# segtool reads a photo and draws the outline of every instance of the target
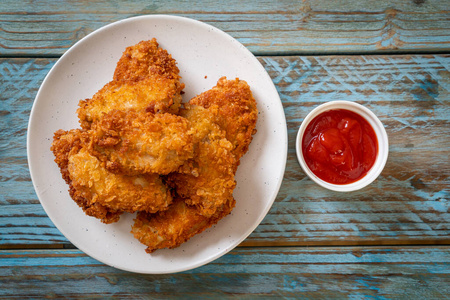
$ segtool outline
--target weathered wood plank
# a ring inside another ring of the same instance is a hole
[[[233,0],[225,3],[214,1],[167,1],[160,3],[141,1],[68,1],[56,2],[49,0],[36,2],[31,0],[18,2],[13,0],[2,1],[2,9],[0,13],[0,55],[16,56],[44,55],[60,55],[81,38],[107,24],[130,17],[149,14],[167,14],[183,16],[203,21],[224,30],[249,48],[253,53],[262,55],[285,54],[338,53],[363,53],[379,51],[390,52],[415,52],[448,51],[450,47],[450,13],[447,1],[433,0],[373,1],[369,4],[359,1],[340,2],[323,0],[285,1],[257,1],[245,2]]]
[[[407,55],[403,56],[381,56],[259,57],[277,87],[286,112],[289,140],[288,159],[285,176],[276,202],[263,222],[243,244],[248,245],[342,245],[367,244],[450,243],[450,170],[448,149],[450,149],[450,55]],[[362,103],[374,111],[385,125],[390,139],[390,152],[387,165],[379,179],[363,190],[350,193],[337,193],[320,188],[305,176],[298,164],[295,154],[295,140],[296,132],[306,114],[315,106],[323,102],[338,99],[345,99]],[[37,88],[56,59],[1,59],[0,64],[0,85],[3,92],[0,96],[0,125],[3,130],[0,136],[0,245],[68,243],[66,239],[56,230],[38,202],[29,177],[26,156],[25,141],[28,116]]]
[[[425,248],[417,247],[398,248],[372,247],[345,247],[341,248],[239,248],[211,263],[202,267],[182,273],[162,275],[139,275],[118,270],[104,265],[77,250],[60,250],[0,251],[0,292],[3,297],[12,298],[33,297],[63,297],[76,298],[101,296],[106,297],[146,297],[159,298],[174,297],[186,299],[200,299],[214,297],[250,297],[262,296],[330,299],[345,298],[371,298],[382,299],[401,298],[424,299],[444,299],[450,294],[450,286],[448,282],[450,274],[450,247]]]
[[[276,204],[260,226],[247,241],[260,241],[271,238],[287,242],[301,240],[306,244],[323,242],[340,244],[372,239],[382,242],[400,241],[404,239],[421,239],[424,232],[434,241],[439,240],[449,243],[450,227],[450,170],[448,149],[450,149],[450,61],[449,56],[387,56],[333,57],[318,57],[263,58],[264,65],[275,82],[285,108],[289,136],[288,161],[284,180]],[[386,167],[377,181],[363,190],[350,193],[335,193],[319,188],[305,176],[297,162],[295,151],[295,137],[302,120],[311,109],[321,103],[330,100],[351,100],[364,104],[376,114],[385,125],[390,141],[390,152]]]

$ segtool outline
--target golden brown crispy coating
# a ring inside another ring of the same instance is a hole
[[[252,139],[252,135],[256,133],[256,125],[258,113],[256,103],[249,86],[246,82],[237,78],[233,80],[227,80],[227,77],[221,77],[218,81],[216,86],[209,90],[195,97],[189,101],[190,104],[199,105],[207,109],[211,106],[217,105],[219,109],[215,122],[226,132],[226,138],[234,145],[233,152],[238,160],[247,152],[250,143]]]
[[[151,39],[153,40],[142,41],[135,45],[126,48],[117,65],[114,75],[114,80],[140,80],[149,76],[149,74],[156,74],[169,79],[180,79],[179,70],[176,64],[176,62],[168,52],[160,47],[155,38]]]
[[[79,101],[79,107],[77,111],[81,126],[85,129],[89,129],[92,122],[98,121],[105,114],[115,109],[120,110],[132,109],[136,110],[154,112],[168,112],[175,113],[178,111],[181,101],[181,88],[176,80],[170,79],[156,75],[154,75],[138,81],[112,81],[107,84],[91,98]]]
[[[196,146],[194,158],[186,162],[179,170],[168,175],[168,182],[176,191],[178,195],[185,199],[187,204],[198,206],[202,215],[207,216],[211,216],[226,202],[231,198],[236,184],[234,176],[236,170],[237,160],[232,152],[233,146],[225,137],[225,132],[218,127],[214,122],[214,116],[217,111],[217,107],[212,107],[208,110],[198,106],[191,106],[189,110],[183,111],[183,115],[190,120]]]
[[[146,252],[151,253],[158,249],[169,248],[173,248],[177,247],[195,235],[201,232],[215,224],[221,219],[230,213],[235,205],[235,198],[230,198],[221,208],[217,210],[215,214],[210,217],[205,217],[199,213],[199,208],[187,205],[183,199],[177,198],[173,203],[168,210],[157,214],[138,213],[132,228],[133,235],[142,243],[147,246]]]
[[[111,223],[117,221],[122,212],[135,212],[139,210],[150,212],[155,212],[167,209],[172,200],[170,192],[157,174],[148,174],[137,176],[130,176],[112,173],[107,170],[102,162],[88,152],[85,140],[89,138],[86,132],[78,130],[73,130],[66,132],[60,130],[55,135],[52,148],[64,179],[69,183],[71,196],[78,205],[82,207],[86,214],[100,219],[105,223]]]
[[[66,131],[61,129],[55,132],[51,150],[55,156],[55,161],[60,169],[63,178],[69,186],[69,193],[72,198],[83,210],[87,215],[95,217],[106,223],[112,223],[118,221],[122,212],[112,210],[100,203],[94,203],[85,198],[80,196],[72,184],[72,180],[68,169],[69,163],[69,158],[72,153],[78,153],[82,147],[83,144],[82,139],[83,131],[77,129]]]
[[[123,211],[132,213],[140,210],[150,212],[156,212],[160,210],[166,210],[171,201],[171,197],[170,192],[163,183],[159,175],[155,174],[145,174],[137,176],[130,176],[119,174],[110,173],[97,158],[93,156],[83,147],[77,154],[70,155],[68,168],[73,187],[84,197],[94,203],[98,202],[111,209],[118,211]]]
[[[215,123],[216,115],[220,112],[216,104],[206,109],[200,106],[187,105],[187,109],[181,110],[181,115],[190,121],[195,147],[195,154],[193,158],[185,162],[177,172],[170,173],[167,177],[169,183],[180,197],[166,211],[154,214],[138,213],[132,232],[136,238],[148,247],[146,251],[150,253],[158,249],[177,247],[195,235],[208,228],[230,213],[236,203],[232,194],[236,184],[234,176],[238,162],[232,152],[234,146],[225,137],[225,132]]]
[[[195,205],[201,208],[200,213],[206,216],[212,216],[218,208],[231,197],[236,184],[233,178],[239,164],[239,160],[247,151],[253,135],[256,131],[255,129],[258,113],[255,100],[247,83],[239,79],[231,80],[221,77],[215,87],[191,99],[185,109],[179,113],[190,120],[195,139],[196,149],[194,158],[182,166],[179,171],[169,174],[168,182],[189,205]]]
[[[176,62],[166,50],[160,48],[155,38],[149,41],[143,41],[133,46],[126,48],[116,67],[113,80],[107,84],[94,95],[91,99],[81,100],[77,111],[82,128],[89,129],[92,122],[98,120],[103,114],[115,109],[122,110],[131,108],[137,110],[146,110],[150,112],[164,112],[177,113],[182,101],[181,95],[184,85],[180,81],[179,71]]]
[[[130,110],[124,111],[114,110],[104,115],[99,121],[93,123],[89,132],[92,138],[91,152],[101,160],[106,162],[106,167],[113,172],[119,172],[131,175],[136,174],[150,173],[167,174],[174,171],[188,159],[193,157],[194,151],[189,121],[183,117],[167,113],[157,114]]]
[[[233,194],[236,183],[234,178],[240,159],[247,151],[255,131],[258,111],[248,83],[239,79],[231,80],[220,78],[215,87],[195,97],[181,110],[181,96],[184,85],[180,81],[179,70],[174,59],[152,39],[127,48],[117,64],[113,79],[90,99],[80,101],[77,113],[83,130],[56,131],[52,148],[64,179],[69,185],[71,198],[89,215],[100,219],[105,223],[110,223],[118,220],[122,212],[138,212],[132,231],[135,237],[149,248],[145,251],[149,253],[162,248],[174,248],[211,226],[230,213],[235,205]],[[163,174],[168,186],[159,176]],[[172,192],[176,198],[172,201]]]
[[[180,197],[167,211],[154,214],[138,213],[132,232],[136,238],[148,247],[146,251],[150,253],[160,248],[175,248],[196,234],[201,232],[230,213],[235,204],[232,194],[236,184],[234,177],[241,156],[246,152],[255,132],[257,113],[256,105],[247,84],[237,80],[228,82],[220,79],[217,87],[194,98],[190,103],[199,105],[186,105],[186,109],[181,111],[181,115],[190,121],[196,147],[194,158],[186,162],[178,171],[168,175],[168,182],[173,186]]]

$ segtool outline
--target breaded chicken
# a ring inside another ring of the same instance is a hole
[[[230,213],[236,204],[232,194],[236,184],[234,176],[239,164],[239,160],[246,152],[255,132],[257,113],[256,103],[247,84],[243,81],[237,80],[231,81],[221,78],[216,87],[192,99],[186,107],[179,113],[190,121],[195,145],[195,157],[187,161],[179,170],[168,175],[168,182],[174,189],[180,198],[174,201],[173,205],[166,211],[154,214],[138,213],[132,232],[137,239],[147,246],[146,252],[150,253],[158,249],[177,247],[193,236],[205,230]]]
[[[175,59],[164,49],[160,48],[158,43],[154,37],[152,40],[142,41],[135,45],[127,47],[117,64],[114,75],[113,80],[117,81],[120,80],[131,80],[135,81],[143,79],[147,77],[151,74],[156,74],[164,78],[178,80],[180,79],[179,72]]]
[[[233,191],[236,185],[235,176],[240,158],[247,152],[254,133],[258,114],[255,100],[247,83],[243,80],[220,78],[215,87],[193,98],[186,105],[181,105],[182,85],[175,59],[153,39],[127,48],[117,64],[112,81],[107,84],[89,99],[81,100],[77,112],[82,129],[66,131],[60,130],[55,133],[51,149],[64,179],[68,184],[71,197],[90,216],[98,218],[106,224],[118,221],[122,212],[138,213],[131,231],[139,241],[146,245],[148,253],[164,248],[174,248],[216,223],[231,212],[236,202],[233,196]]]
[[[91,153],[106,163],[106,168],[115,173],[119,172],[130,175],[148,173],[167,174],[176,170],[188,159],[192,158],[194,154],[194,146],[192,142],[192,135],[189,122],[186,118],[168,113],[156,114],[144,112],[114,110],[106,114],[98,121],[93,123],[89,133],[91,137]]]
[[[179,71],[176,62],[166,50],[159,48],[158,44],[155,39],[148,41],[143,41],[133,46],[127,48],[124,52],[116,67],[113,80],[108,83],[91,98],[79,102],[78,116],[82,128],[89,129],[92,122],[98,120],[103,114],[115,109],[122,110],[126,109],[145,110],[151,112],[164,112],[177,113],[182,101],[181,95],[184,85],[180,81]]]
[[[170,191],[166,187],[158,174],[144,174],[137,176],[130,176],[119,174],[110,173],[97,158],[93,156],[83,147],[78,153],[69,156],[68,170],[72,181],[72,185],[83,198],[88,199],[93,203],[98,202],[113,210],[133,213],[137,211],[155,212],[167,209],[171,201]]]
[[[122,212],[134,212],[138,211],[155,212],[167,209],[172,200],[170,192],[157,174],[148,174],[137,176],[130,176],[112,173],[107,170],[102,162],[88,152],[85,140],[89,138],[86,132],[77,129],[69,131],[58,130],[55,134],[51,149],[55,156],[55,160],[60,168],[63,177],[69,185],[70,194],[74,201],[84,210],[86,214],[100,219],[105,223],[117,222]]]
[[[208,216],[214,214],[216,209],[231,197],[236,184],[233,178],[239,164],[239,160],[247,151],[253,135],[256,131],[255,127],[258,113],[256,102],[248,85],[245,81],[237,79],[228,81],[225,76],[218,80],[215,87],[191,99],[185,109],[179,112],[190,121],[195,137],[196,151],[194,158],[182,166],[179,171],[169,174],[168,182],[189,205],[195,205],[201,207],[201,214]]]
[[[215,122],[226,132],[226,137],[233,145],[233,152],[238,160],[247,152],[250,143],[252,139],[252,135],[256,133],[255,127],[257,122],[258,112],[256,102],[249,86],[246,82],[237,78],[233,80],[229,80],[225,77],[221,77],[218,81],[216,86],[209,90],[191,99],[189,103],[193,105],[198,105],[207,109],[211,106],[217,105],[219,112],[216,116]]]
[[[179,198],[175,198],[173,203],[168,210],[157,214],[138,213],[131,231],[136,239],[147,246],[146,252],[151,253],[158,249],[169,248],[176,248],[195,235],[202,232],[206,229],[217,223],[221,219],[231,213],[235,205],[235,198],[230,198],[221,208],[217,210],[215,214],[209,217],[205,217],[199,213],[199,208],[187,205],[183,199]]]
[[[63,178],[69,186],[69,193],[72,198],[83,210],[87,215],[95,217],[106,223],[112,223],[118,221],[122,212],[110,209],[99,202],[95,203],[78,195],[77,191],[73,186],[68,168],[70,155],[74,153],[78,153],[83,146],[82,137],[83,131],[77,129],[66,131],[61,129],[55,132],[51,149],[55,157],[55,161],[60,169]]]
[[[120,110],[125,110],[132,109],[140,111],[157,112],[166,112],[177,113],[180,106],[181,100],[181,87],[175,80],[162,77],[158,75],[154,75],[138,81],[112,81],[107,84],[91,98],[79,101],[79,107],[77,111],[81,126],[85,129],[89,129],[92,122],[98,121],[103,115],[115,109]]]
[[[235,156],[232,152],[233,146],[225,137],[225,132],[214,122],[215,116],[218,111],[217,105],[207,110],[199,106],[191,106],[188,110],[183,111],[182,115],[186,117],[190,121],[195,143],[195,153],[194,158],[186,162],[179,170],[168,175],[168,184],[174,188],[179,196],[185,199],[187,204],[198,206],[201,214],[208,217],[213,215],[223,204],[232,198],[232,194],[236,184],[234,176],[236,170],[237,162]]]

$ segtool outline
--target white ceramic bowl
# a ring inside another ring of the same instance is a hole
[[[296,149],[297,157],[302,168],[307,175],[314,181],[321,186],[334,191],[346,192],[358,190],[372,183],[379,175],[383,169],[386,163],[388,155],[388,137],[383,125],[373,112],[361,105],[357,103],[349,101],[332,101],[323,104],[315,108],[306,116],[299,129],[296,141]],[[345,184],[331,184],[321,179],[312,172],[307,165],[303,156],[302,146],[301,146],[304,133],[308,125],[315,117],[324,112],[337,109],[344,109],[356,113],[366,119],[373,128],[378,140],[378,153],[374,164],[367,174],[356,182]]]

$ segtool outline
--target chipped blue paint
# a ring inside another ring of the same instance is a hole
[[[442,165],[442,158],[450,147],[449,104],[449,56],[407,56],[385,57],[372,56],[350,57],[259,57],[273,79],[281,96],[287,118],[289,144],[286,174],[276,202],[263,222],[248,239],[269,242],[281,238],[287,241],[322,241],[326,240],[404,238],[424,239],[428,237],[444,239],[450,237],[449,176],[448,165]],[[390,154],[386,169],[375,182],[363,190],[346,194],[335,193],[319,187],[304,175],[295,156],[295,137],[302,120],[314,106],[343,94],[346,99],[366,104],[381,118],[391,136],[404,139],[400,144],[391,139]],[[0,244],[17,243],[67,243],[66,239],[54,228],[38,202],[30,181],[26,163],[25,132],[29,110],[38,85],[57,59],[4,59],[0,64],[4,76],[0,81],[9,90],[0,96],[2,108],[11,112],[7,117],[11,124],[0,138],[0,190],[0,202],[4,219],[0,219]],[[420,160],[425,152],[431,165],[441,165],[441,173],[437,179],[429,177],[429,165],[418,164],[412,170],[407,164]],[[433,104],[421,112],[417,109],[429,103]],[[421,100],[414,97],[422,94],[428,96]],[[20,91],[18,82],[27,82]],[[426,139],[414,139],[412,134]],[[389,169],[396,170],[394,178]],[[6,122],[2,115],[0,122]]]
[[[268,1],[253,3],[232,0],[224,6],[218,1],[205,1],[201,7],[182,1],[155,2],[135,1],[122,5],[117,1],[65,1],[60,5],[50,0],[44,0],[38,5],[7,0],[2,2],[2,18],[0,34],[0,103],[0,245],[32,247],[36,244],[58,246],[69,243],[51,223],[36,198],[28,173],[25,148],[26,128],[30,108],[40,83],[57,59],[6,59],[13,56],[30,57],[59,56],[78,40],[103,25],[135,15],[162,13],[174,13],[207,22],[231,34],[255,54],[278,55],[280,57],[259,57],[272,77],[280,94],[286,113],[289,138],[288,160],[285,178],[273,208],[247,241],[297,244],[365,242],[447,242],[450,235],[449,192],[450,104],[450,55],[352,56],[285,56],[303,53],[346,53],[432,51],[448,52],[450,39],[447,2],[437,0],[415,1],[372,1],[370,5],[362,1],[353,1],[350,6],[324,0],[310,1]],[[117,298],[165,298],[172,296],[185,299],[270,297],[284,299],[308,298],[383,299],[401,298],[422,299],[449,298],[450,252],[449,247],[342,247],[338,248],[282,247],[241,247],[205,266],[181,274],[153,275],[137,275],[110,268],[76,250],[0,250],[0,294],[6,298]],[[385,170],[373,184],[361,191],[345,194],[339,194],[319,188],[303,174],[295,158],[295,134],[302,120],[312,108],[326,101],[341,99],[360,102],[372,109],[382,120],[391,137],[390,156]]]
[[[349,64],[353,59],[342,57],[301,57],[300,61],[289,58],[278,61],[268,58],[262,59],[266,64],[266,68],[272,76],[284,101],[288,102],[295,101],[308,102],[310,98],[317,102],[335,100],[343,97],[348,100],[361,101],[375,104],[380,101],[428,100],[423,98],[418,99],[418,93],[428,95],[432,99],[439,101],[445,100],[445,94],[441,95],[437,90],[437,86],[448,92],[450,88],[450,83],[444,79],[448,71],[444,72],[448,67],[445,59],[440,58],[439,62],[440,66],[436,66],[435,57],[414,57],[414,61],[417,65],[416,68],[410,68],[410,61],[413,57],[396,58],[388,57],[384,59],[362,56],[359,64]],[[294,84],[285,85],[279,83],[292,82],[292,74],[296,74]],[[312,86],[305,78],[309,80],[317,78]],[[408,91],[413,90],[415,85],[416,91],[410,96]],[[302,88],[302,84],[308,84],[307,88]],[[399,96],[395,91],[403,91]],[[446,108],[446,116],[448,116],[448,108]],[[326,92],[325,97],[320,95]],[[294,92],[298,93],[292,96]]]

